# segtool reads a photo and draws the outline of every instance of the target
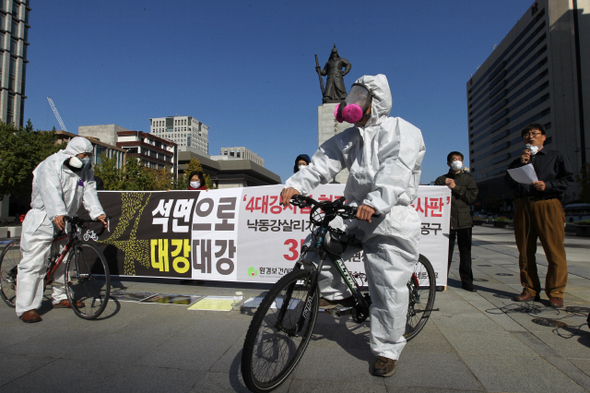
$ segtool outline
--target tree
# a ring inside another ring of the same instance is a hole
[[[580,187],[580,191],[579,198],[580,201],[586,203],[590,203],[590,164],[586,163],[581,169],[579,174],[575,176],[576,180]]]
[[[128,157],[124,168],[120,169],[116,167],[116,158],[108,158],[104,152],[99,159],[100,163],[95,166],[94,170],[94,174],[103,180],[105,190],[140,191],[167,190],[173,188],[173,175],[168,167],[161,169],[155,169],[144,167],[136,157]]]
[[[176,189],[183,190],[189,189],[188,188],[190,180],[189,176],[192,172],[196,171],[203,172],[206,184],[208,189],[216,188],[213,182],[208,175],[204,173],[201,164],[197,159],[193,157],[189,162],[187,168],[182,176],[178,180],[176,185]]]
[[[30,197],[32,189],[32,183],[33,177],[32,172],[38,164],[50,155],[65,147],[65,143],[56,145],[57,137],[54,131],[33,131],[32,124],[29,119],[25,128],[16,128],[11,124],[7,124],[0,122],[0,199],[4,195],[23,197]]]
[[[168,166],[160,169],[152,169],[153,175],[153,190],[168,190],[173,188],[173,174]]]
[[[125,162],[124,179],[122,190],[133,191],[144,191],[153,190],[153,185],[154,181],[152,171],[141,164],[141,162],[135,157],[128,157]]]
[[[99,162],[94,168],[94,174],[102,179],[105,190],[121,190],[124,184],[123,171],[116,166],[117,161],[115,157],[108,158],[105,151],[99,158]]]

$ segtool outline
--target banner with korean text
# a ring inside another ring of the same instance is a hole
[[[202,191],[131,192],[99,191],[99,197],[105,211],[111,218],[111,232],[101,233],[97,241],[106,256],[113,275],[176,278],[236,282],[274,282],[293,268],[294,262],[298,258],[301,245],[310,232],[309,209],[300,209],[294,206],[282,207],[278,198],[283,185]],[[439,186],[420,186],[418,197],[413,205],[422,219],[420,253],[429,259],[437,273],[437,285],[446,285],[450,207],[450,189]],[[323,185],[315,189],[311,196],[318,200],[332,200],[342,195],[344,185]],[[362,252],[358,251],[347,260],[350,271],[364,276]]]

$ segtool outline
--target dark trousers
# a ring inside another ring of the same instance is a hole
[[[472,233],[472,227],[454,230],[451,229],[449,235],[449,245],[448,268],[450,271],[455,242],[455,238],[457,240],[460,256],[460,262],[459,271],[461,280],[463,286],[472,287],[473,283],[472,262],[471,255]]]

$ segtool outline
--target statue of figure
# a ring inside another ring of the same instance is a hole
[[[335,44],[329,58],[322,71],[320,68],[316,54],[316,70],[320,79],[320,86],[322,90],[323,98],[323,103],[334,102],[340,102],[346,98],[347,94],[343,78],[351,70],[351,65],[349,61],[339,56]],[[327,76],[325,89],[323,87],[323,83],[322,76]]]

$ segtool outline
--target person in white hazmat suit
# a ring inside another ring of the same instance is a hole
[[[16,297],[16,314],[26,323],[42,321],[37,311],[42,302],[46,261],[50,252],[52,241],[57,230],[63,230],[65,226],[64,216],[75,216],[82,204],[93,219],[97,219],[106,225],[106,217],[98,198],[93,173],[89,163],[93,145],[88,139],[81,137],[72,138],[66,148],[48,157],[37,166],[33,172],[32,198],[31,207],[22,225],[21,246],[23,257],[18,266]],[[64,264],[56,273],[54,278],[52,295],[54,308],[72,307],[67,299],[63,285]]]
[[[417,194],[425,148],[421,132],[418,128],[400,118],[389,117],[392,104],[392,98],[387,79],[383,74],[373,76],[363,76],[354,83],[345,101],[336,108],[335,116],[339,122],[343,120],[356,124],[322,144],[313,157],[310,164],[288,179],[281,194],[282,204],[287,205],[294,194],[307,194],[320,184],[329,183],[342,169],[347,168],[350,172],[344,192],[348,204],[358,206],[357,219],[346,221],[347,233],[352,234],[363,243],[364,262],[372,303],[370,310],[370,343],[372,352],[377,358],[371,374],[387,378],[395,373],[395,365],[406,342],[404,336],[409,296],[406,284],[411,276],[415,264],[419,256],[418,247],[421,225],[420,217],[411,205]],[[330,265],[322,271],[319,285],[323,297],[331,301],[348,298],[352,294]]]

